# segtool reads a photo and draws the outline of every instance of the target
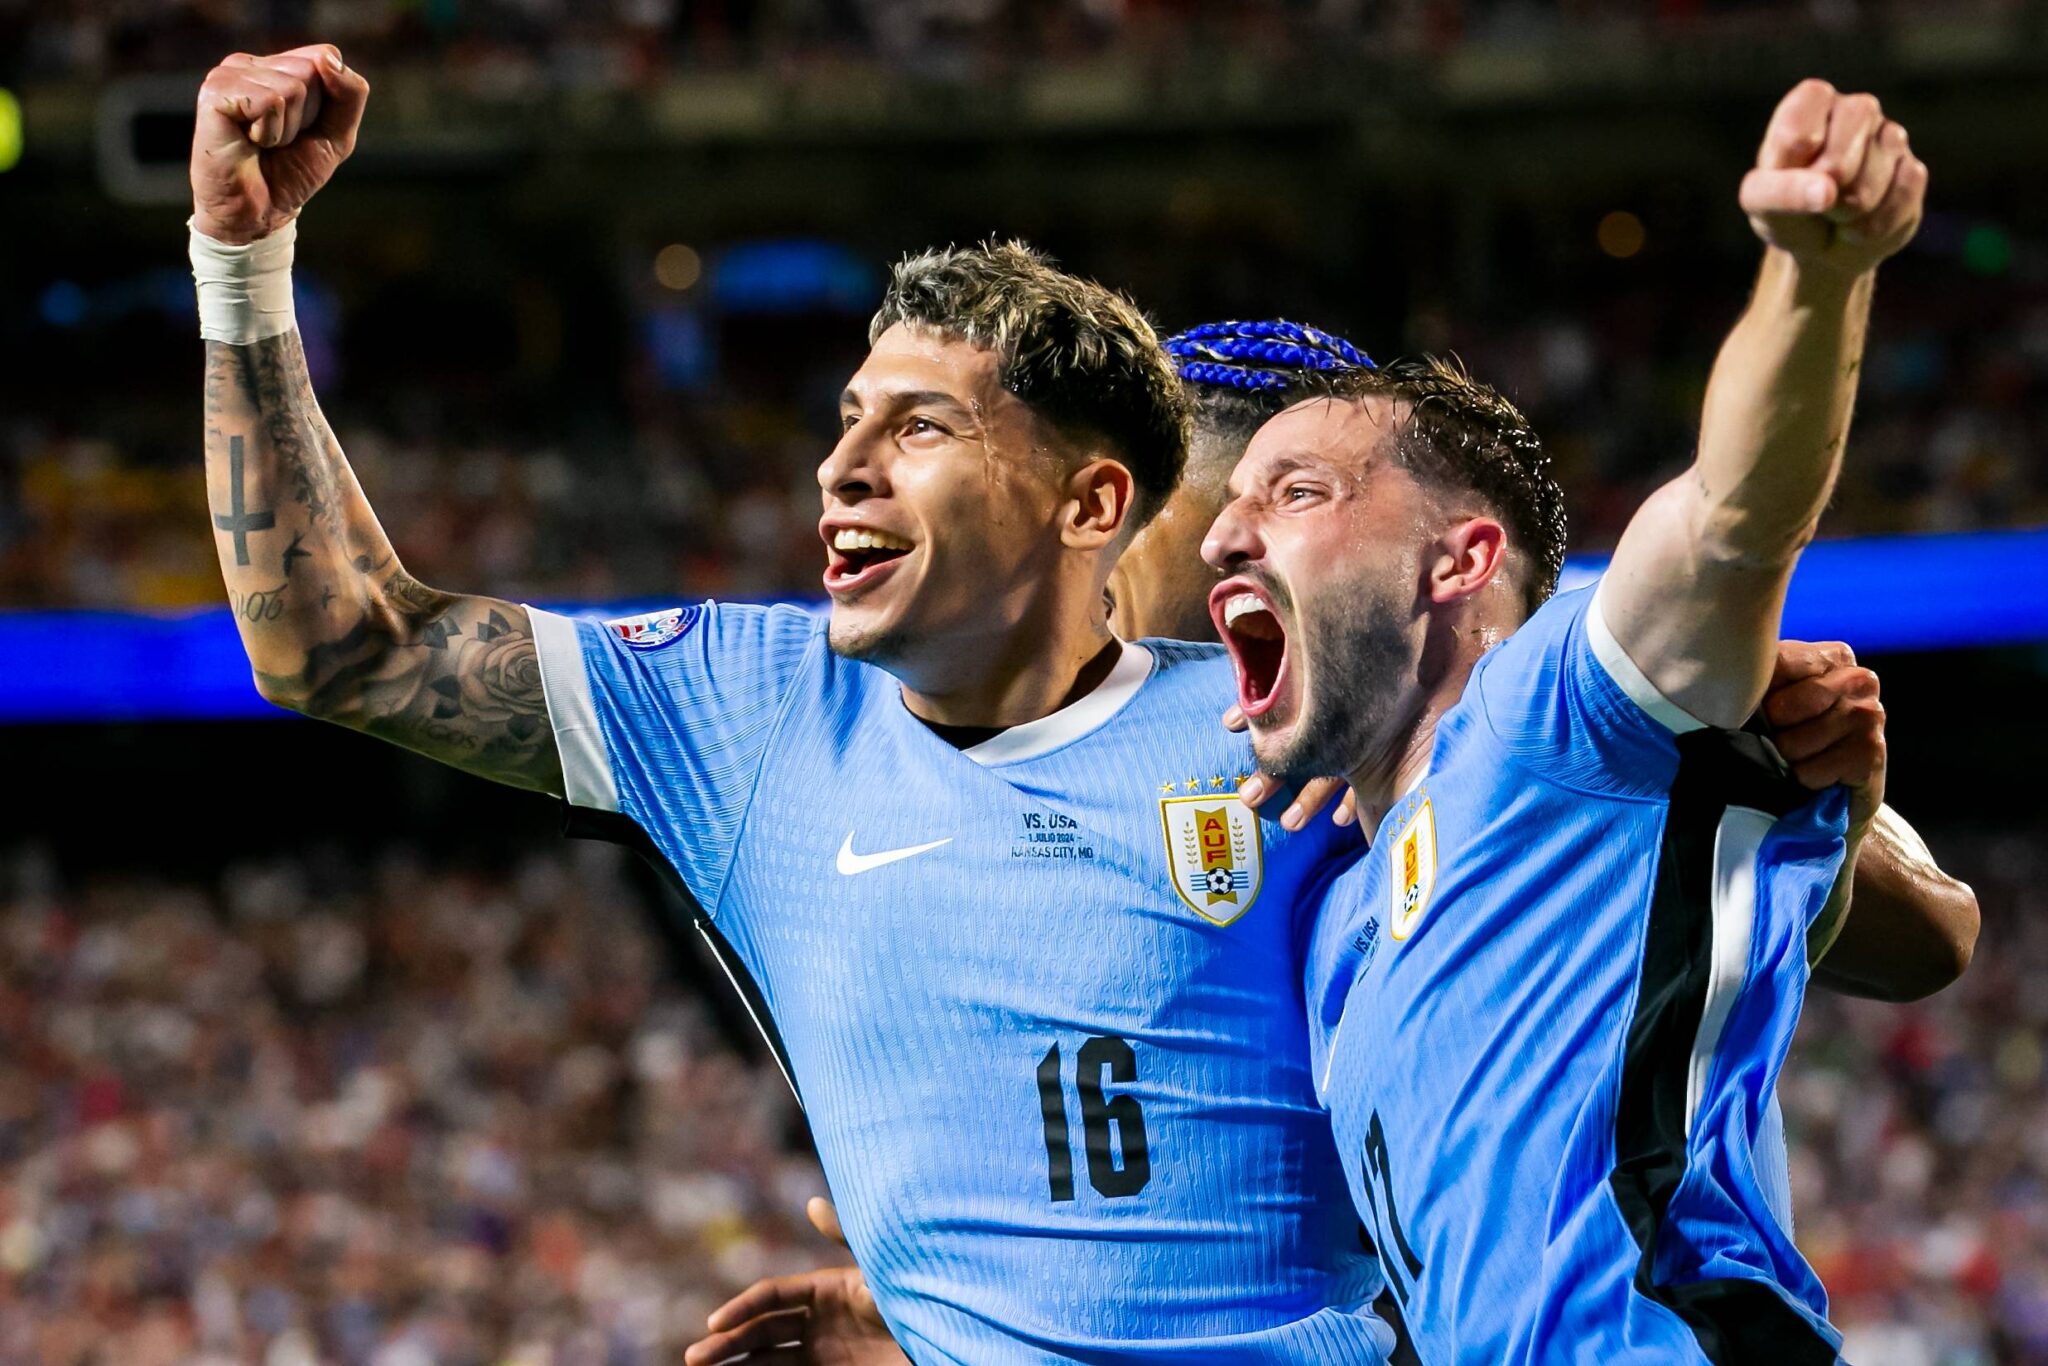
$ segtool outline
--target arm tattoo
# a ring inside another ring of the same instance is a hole
[[[248,346],[208,343],[205,391],[207,451],[218,545],[231,606],[264,696],[282,705],[364,731],[497,781],[548,791],[561,791],[559,760],[547,714],[530,619],[524,608],[493,599],[444,593],[414,581],[398,563],[314,398],[299,337],[293,332]],[[267,533],[286,543],[265,542],[263,567],[252,567],[250,537]],[[290,584],[311,577],[303,592]]]

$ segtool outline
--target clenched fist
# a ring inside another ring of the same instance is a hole
[[[1920,223],[1928,174],[1925,165],[1911,153],[1904,127],[1885,118],[1877,98],[1868,94],[1842,94],[1824,80],[1810,79],[1795,87],[1779,104],[1768,127],[1755,168],[1742,180],[1740,202],[1758,236],[1805,264],[1854,276],[1871,269],[1910,242]]]
[[[190,166],[196,229],[224,243],[243,244],[267,235],[292,220],[353,150],[369,92],[368,81],[344,64],[339,49],[322,43],[267,57],[232,55],[211,71],[200,89]]]

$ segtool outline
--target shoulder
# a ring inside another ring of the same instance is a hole
[[[803,650],[825,633],[825,618],[800,606],[785,604],[767,605],[708,600],[599,619],[586,619],[586,627],[620,652],[652,658],[677,653],[690,653],[689,646],[708,651],[739,649]]]
[[[1546,659],[1555,659],[1584,627],[1585,619],[1593,599],[1595,585],[1588,585],[1555,595],[1543,604],[1502,643],[1486,653],[1475,667],[1475,678],[1487,671],[1506,668],[1517,672]]]

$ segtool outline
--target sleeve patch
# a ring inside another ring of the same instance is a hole
[[[629,647],[644,650],[653,650],[670,644],[687,634],[702,614],[699,606],[689,606],[662,610],[632,617],[608,620],[603,623],[603,629]]]

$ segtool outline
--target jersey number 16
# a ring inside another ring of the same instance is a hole
[[[1145,1125],[1139,1101],[1129,1095],[1105,1096],[1104,1082],[1127,1084],[1137,1079],[1136,1057],[1130,1042],[1118,1037],[1096,1036],[1087,1038],[1078,1049],[1076,1087],[1080,1101],[1088,1178],[1095,1191],[1105,1198],[1132,1197],[1148,1184],[1151,1172]],[[1076,1197],[1060,1045],[1054,1042],[1036,1068],[1052,1201],[1071,1201]]]

